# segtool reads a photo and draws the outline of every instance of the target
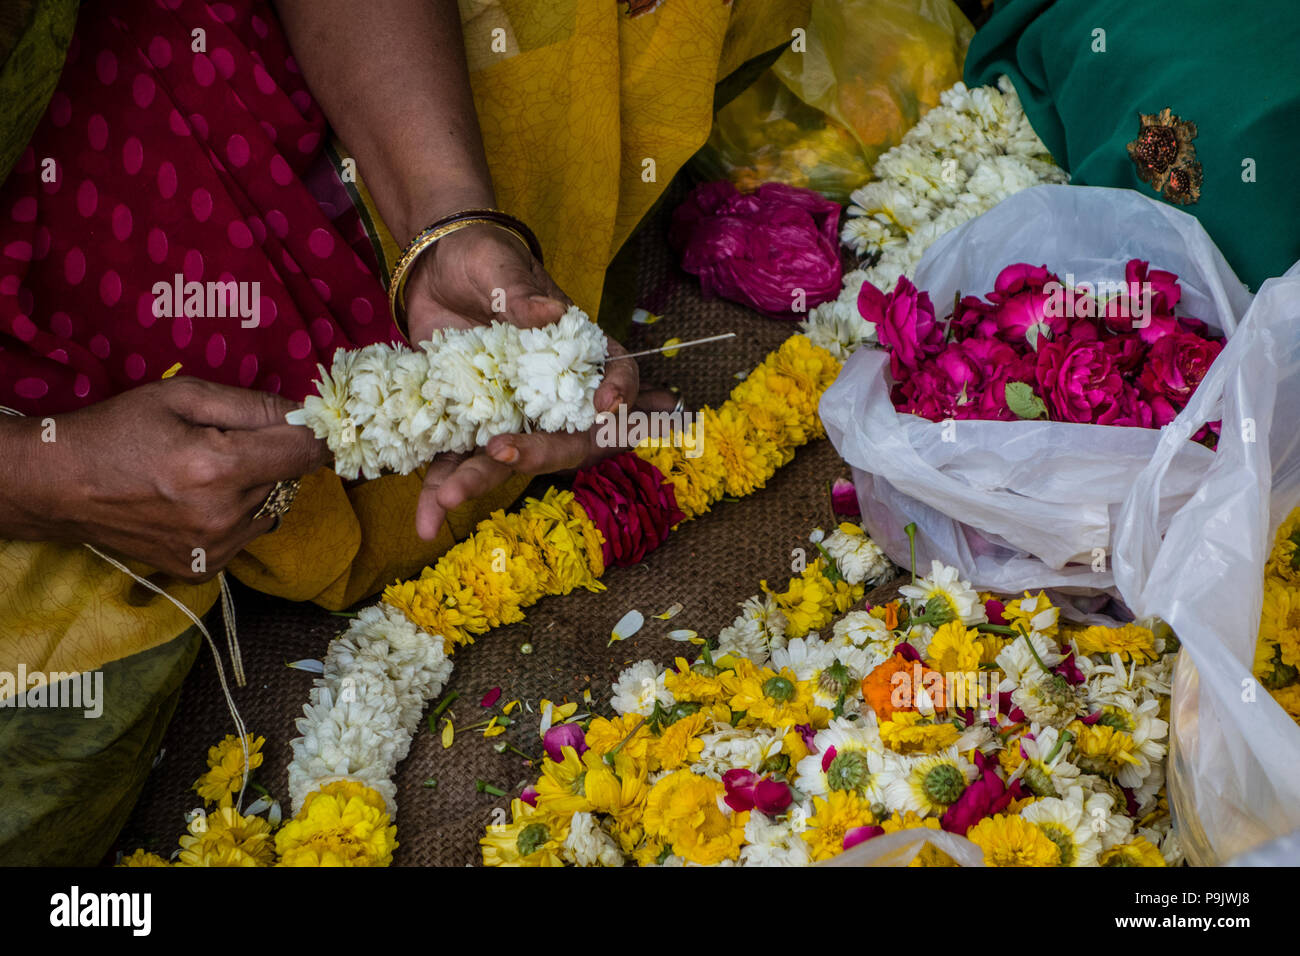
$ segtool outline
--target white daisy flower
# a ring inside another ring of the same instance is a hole
[[[795,787],[808,796],[825,796],[832,790],[853,791],[872,803],[883,802],[886,764],[891,758],[881,740],[874,714],[855,721],[836,718],[814,737],[814,746],[819,753],[806,755],[797,765]]]
[[[958,752],[954,745],[936,753],[906,757],[896,755],[892,761],[887,762],[883,771],[883,791],[885,803],[890,811],[904,813],[910,810],[922,816],[939,816],[962,795],[967,785],[977,777],[977,769]]]
[[[962,579],[958,570],[934,559],[930,573],[913,584],[904,585],[899,590],[901,596],[910,600],[918,613],[929,607],[932,601],[939,601],[938,607],[945,608],[950,619],[958,619],[968,626],[987,622],[987,615],[978,594],[971,586],[970,582]]]
[[[873,585],[888,576],[892,569],[892,564],[878,545],[858,528],[855,534],[838,528],[823,541],[823,546],[835,561],[837,568],[846,581],[853,585]]]
[[[1060,865],[1076,867],[1095,866],[1102,847],[1102,836],[1112,829],[1111,817],[1114,800],[1109,794],[1097,793],[1086,795],[1081,787],[1072,787],[1063,798],[1050,797],[1038,799],[1021,811],[1021,816],[1036,825],[1060,849]]]

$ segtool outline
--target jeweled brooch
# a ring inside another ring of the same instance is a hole
[[[1167,107],[1156,114],[1141,114],[1138,137],[1127,145],[1127,150],[1135,165],[1140,179],[1149,184],[1171,202],[1180,205],[1192,204],[1199,200],[1202,181],[1202,166],[1196,159],[1196,153],[1191,141],[1197,136],[1197,124],[1182,120]]]

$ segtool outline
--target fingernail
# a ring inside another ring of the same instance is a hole
[[[512,446],[507,444],[503,444],[491,452],[491,456],[496,460],[501,463],[509,465],[513,464],[519,459],[519,453],[517,449]]]
[[[623,396],[616,391],[603,405],[600,411],[607,412],[615,412],[624,402]]]

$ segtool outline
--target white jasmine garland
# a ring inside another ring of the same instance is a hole
[[[942,94],[939,103],[905,134],[901,143],[881,155],[873,168],[873,180],[855,191],[841,230],[841,241],[870,264],[846,274],[839,299],[811,310],[803,326],[810,339],[842,359],[859,346],[875,341],[875,328],[859,316],[855,323],[858,293],[865,280],[884,290],[892,289],[901,275],[911,276],[926,249],[942,234],[986,211],[1015,192],[1043,183],[1058,183],[1068,181],[1030,125],[1010,80],[1004,75],[995,86],[970,89],[960,82]]]
[[[570,821],[570,828],[561,849],[562,856],[571,864],[582,867],[620,867],[626,861],[615,841],[597,822],[592,813],[581,811],[574,814]]]
[[[379,342],[356,350],[336,350],[330,370],[320,366],[316,395],[306,397],[303,407],[285,416],[289,423],[308,426],[334,452],[336,472],[347,479],[373,478],[389,471],[405,475],[442,452],[466,453],[496,435],[536,428],[546,431],[584,431],[595,422],[594,396],[602,378],[606,356],[606,337],[584,312],[572,306],[556,324],[523,330],[502,321],[466,329],[441,329],[416,350]]]

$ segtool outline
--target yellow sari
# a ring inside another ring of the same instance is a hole
[[[460,0],[473,89],[500,205],[532,225],[541,240],[550,272],[579,305],[596,314],[606,267],[677,171],[706,140],[712,121],[715,85],[747,60],[784,44],[809,16],[809,0]],[[509,505],[527,483],[522,477],[453,513],[436,542],[420,542],[413,529],[419,474],[348,485],[326,469],[308,478],[279,531],[256,540],[228,568],[235,577],[261,591],[334,609],[350,606],[396,578],[410,577],[463,536],[491,510]],[[0,540],[0,671],[87,671],[164,644],[188,627],[186,616],[81,547]],[[195,585],[172,583],[167,592],[200,616],[218,599],[216,581]],[[359,195],[389,267],[399,251],[360,187]]]

